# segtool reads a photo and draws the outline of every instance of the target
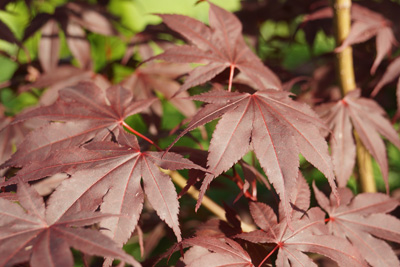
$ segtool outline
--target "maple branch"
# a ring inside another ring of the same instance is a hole
[[[354,130],[354,136],[356,141],[357,151],[357,162],[360,186],[363,192],[376,192],[376,186],[373,174],[371,156],[360,140],[356,132]],[[337,72],[340,85],[344,96],[345,95],[356,88],[353,63],[352,51],[352,47],[349,46],[336,54],[337,68]],[[351,8],[352,0],[333,0],[334,21],[335,33],[336,44],[340,46],[350,33],[351,21]]]
[[[221,220],[226,221],[225,212],[225,210],[208,197],[204,195],[201,204],[215,215]],[[161,169],[164,173],[168,174],[172,179],[180,188],[184,188],[185,187],[187,182],[185,178],[176,171],[173,171]],[[256,226],[248,224],[242,221],[241,223],[241,227],[244,232],[250,232],[254,230],[256,230]],[[199,195],[199,191],[193,187],[190,187],[187,192],[190,196],[196,200],[197,200]]]

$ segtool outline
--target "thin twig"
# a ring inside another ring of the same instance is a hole
[[[224,221],[226,221],[225,212],[225,210],[208,197],[204,196],[202,200],[202,205],[210,211],[220,219]],[[172,179],[180,188],[184,188],[186,185],[186,179],[182,176],[176,171],[164,170],[162,169],[163,172],[169,175]],[[244,222],[241,222],[241,226],[243,231],[245,232],[249,232],[254,230],[257,228],[253,225],[251,225]],[[188,193],[191,197],[197,200],[199,195],[199,191],[193,187],[189,188]]]

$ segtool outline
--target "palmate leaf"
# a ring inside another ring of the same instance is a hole
[[[218,267],[228,266],[237,267],[250,267],[254,266],[249,255],[238,243],[233,240],[228,238],[220,239],[213,237],[193,237],[182,241],[183,246],[193,246],[184,254],[183,262],[188,266],[199,267],[203,266]]]
[[[94,138],[97,140],[104,140],[110,137],[112,131],[117,135],[119,131],[123,131],[124,120],[129,116],[142,111],[151,105],[157,98],[138,101],[133,101],[131,92],[119,86],[113,86],[104,91],[90,82],[81,82],[76,86],[59,90],[60,98],[53,105],[40,107],[18,115],[12,123],[15,123],[34,118],[38,118],[49,121],[59,121],[50,124],[30,133],[19,146],[9,161],[2,165],[3,167],[16,166],[23,166],[37,158],[46,158],[53,151],[71,146],[82,144]]]
[[[327,104],[321,105],[318,109],[321,116],[327,123],[330,128],[333,132],[330,142],[332,151],[332,156],[339,186],[345,187],[352,172],[355,162],[355,144],[352,132],[354,128],[364,145],[376,160],[380,166],[385,183],[387,191],[389,190],[388,179],[388,165],[384,142],[379,135],[381,134],[395,145],[400,148],[400,140],[397,133],[390,123],[385,117],[386,113],[376,102],[370,99],[360,97],[360,90],[355,90],[348,94],[340,101],[334,104]]]
[[[201,22],[186,16],[180,15],[159,14],[165,24],[173,30],[179,33],[191,42],[192,45],[186,45],[174,47],[157,56],[150,59],[160,59],[173,62],[186,63],[206,63],[206,65],[198,67],[191,71],[187,79],[178,92],[186,90],[194,86],[207,82],[226,69],[230,67],[232,77],[234,69],[238,69],[250,79],[255,88],[260,89],[281,89],[281,83],[274,73],[264,65],[260,60],[250,49],[246,44],[241,33],[242,26],[239,20],[231,13],[209,2],[210,6],[209,17],[210,28]]]
[[[328,230],[325,224],[325,215],[320,208],[314,207],[309,210],[310,192],[308,185],[303,178],[298,187],[294,190],[297,197],[293,205],[297,208],[292,211],[293,222],[292,220],[290,229],[287,221],[287,217],[281,213],[281,208],[279,214],[279,222],[272,208],[263,203],[257,202],[250,203],[250,211],[255,223],[262,229],[251,232],[238,234],[236,237],[255,243],[271,243],[276,244],[275,248],[265,257],[264,261],[268,259],[272,252],[278,250],[276,262],[276,266],[318,266],[303,252],[312,252],[324,255],[338,262],[340,266],[366,266],[357,249],[344,239],[339,237],[329,235]],[[283,206],[281,201],[280,206]]]
[[[2,245],[0,247],[0,266],[13,266],[18,263],[30,261],[30,265],[34,267],[49,266],[73,266],[73,257],[69,247],[73,247],[87,254],[108,257],[114,257],[127,262],[135,266],[140,266],[140,264],[118,247],[114,241],[99,232],[94,230],[81,228],[83,226],[91,225],[98,222],[115,215],[104,214],[97,212],[80,211],[76,213],[65,214],[65,211],[58,210],[60,217],[56,220],[51,220],[52,214],[50,210],[45,208],[43,200],[34,189],[19,179],[17,194],[20,205],[4,199],[0,198],[0,241]]]
[[[208,169],[210,173],[206,175],[201,188],[201,193],[196,208],[200,205],[202,197],[213,179],[220,174],[228,169],[247,153],[250,149],[254,151],[261,165],[283,202],[286,215],[288,215],[292,198],[291,192],[296,188],[299,163],[299,153],[326,175],[334,192],[336,186],[334,180],[333,170],[326,142],[319,132],[319,127],[325,127],[314,112],[306,105],[291,100],[288,93],[275,90],[263,90],[253,94],[222,91],[212,91],[192,98],[210,103],[200,110],[182,133],[178,136],[177,140],[183,135],[197,127],[217,118],[222,117],[215,129],[209,148],[208,163]]]
[[[187,117],[192,117],[196,112],[196,107],[192,101],[184,98],[190,95],[186,92],[181,92],[179,97],[171,97],[180,89],[180,84],[175,79],[192,70],[188,64],[176,64],[164,62],[152,62],[139,68],[121,83],[123,87],[133,90],[134,99],[146,99],[151,98],[154,94],[154,92],[159,92],[167,99],[183,114]],[[161,103],[157,102],[153,105],[153,109],[160,117],[162,114],[162,108]]]
[[[339,47],[335,48],[335,52],[339,52],[351,45],[364,42],[376,36],[376,57],[370,70],[371,74],[375,73],[378,67],[386,55],[389,54],[393,46],[397,44],[395,36],[392,29],[392,22],[390,21],[380,14],[358,4],[354,3],[351,6],[351,17],[353,22],[348,36]],[[333,18],[333,12],[332,7],[328,6],[318,10],[315,12],[306,16],[304,22],[322,19]]]
[[[0,162],[3,163],[12,155],[13,151],[13,146],[14,148],[21,143],[24,137],[30,130],[22,124],[24,123],[11,124],[13,118],[2,116],[0,116],[0,138],[1,142],[0,151]],[[0,175],[3,175],[5,172],[5,170],[0,170]]]
[[[339,192],[341,199],[341,205],[338,206],[326,197],[315,185],[313,185],[316,198],[319,204],[329,215],[328,224],[330,234],[347,239],[357,248],[368,263],[372,266],[399,266],[400,264],[397,256],[390,246],[382,239],[395,242],[400,243],[400,221],[393,216],[387,214],[398,206],[398,201],[391,198],[387,195],[379,193],[364,193],[354,196],[349,188],[340,188]]]
[[[169,176],[161,172],[159,168],[174,170],[181,169],[202,168],[176,153],[152,152],[141,151],[135,137],[124,132],[120,132],[118,139],[120,145],[110,142],[92,142],[84,147],[88,155],[93,155],[93,157],[88,156],[79,161],[78,152],[84,153],[83,149],[76,148],[74,153],[67,149],[62,157],[64,162],[73,162],[75,168],[79,170],[74,172],[71,177],[63,182],[50,197],[48,209],[53,213],[49,220],[54,221],[58,220],[62,215],[59,211],[67,210],[72,211],[83,205],[85,210],[95,210],[99,204],[102,212],[115,212],[127,215],[123,217],[118,217],[105,220],[101,223],[102,227],[107,229],[104,233],[121,245],[129,238],[137,223],[142,209],[145,193],[149,201],[161,219],[165,221],[173,230],[179,242],[182,239],[178,221],[179,204],[175,188]],[[48,166],[44,165],[41,169],[52,168],[56,171],[57,164],[53,162]],[[43,175],[40,171],[36,171],[39,176]],[[62,155],[62,150],[57,154]],[[143,190],[141,184],[141,179],[143,183]]]
[[[67,43],[72,55],[77,59],[81,68],[87,70],[91,69],[92,63],[90,48],[90,44],[86,36],[84,28],[96,33],[107,35],[113,35],[117,33],[112,25],[110,15],[95,5],[90,5],[82,3],[74,3],[70,2],[60,6],[55,9],[54,14],[40,13],[36,15],[25,30],[23,39],[25,40],[31,36],[37,31],[41,29],[42,34],[40,42],[39,57],[40,62],[43,69],[46,73],[58,66],[60,45],[59,32],[59,27],[63,30]]]

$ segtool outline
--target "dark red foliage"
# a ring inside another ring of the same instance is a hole
[[[388,116],[400,102],[400,58],[396,50],[400,5],[394,1],[358,1],[351,6],[352,26],[348,39],[326,53],[319,51],[313,44],[330,43],[333,12],[327,1],[243,1],[237,16],[206,0],[197,1],[210,7],[208,25],[187,16],[171,14],[156,14],[163,19],[163,24],[149,26],[142,32],[124,36],[128,32],[122,21],[107,12],[108,0],[55,4],[53,13],[44,13],[36,1],[24,0],[32,15],[22,37],[0,16],[0,39],[14,48],[0,51],[0,62],[17,70],[0,82],[0,142],[0,266],[74,266],[81,256],[85,266],[97,266],[89,254],[105,258],[102,266],[111,266],[114,259],[135,266],[152,266],[178,250],[182,256],[166,264],[178,266],[322,266],[329,259],[341,266],[400,266],[397,245],[400,241],[399,201],[389,196],[389,167],[384,138],[400,149],[400,139]],[[346,186],[355,168],[356,150],[354,131],[378,164],[388,193],[361,193],[354,195]],[[358,89],[342,96],[335,78],[334,55],[352,44]],[[104,62],[98,64],[91,47],[103,38],[110,36],[127,48],[123,51],[106,44]],[[0,0],[0,12],[11,12],[12,0]],[[314,195],[308,185],[315,177],[322,190],[331,190],[329,199],[313,183]],[[131,250],[140,247],[140,263],[121,249]],[[27,107],[25,96],[37,100],[37,105],[19,112],[20,106]],[[201,209],[202,201],[218,218]],[[299,57],[307,56],[309,61],[292,64]],[[389,89],[393,88],[397,80],[397,98]],[[391,121],[400,119],[400,108]],[[210,203],[206,192],[219,204]],[[197,202],[196,206],[187,195],[193,195]],[[225,221],[220,206],[225,205]],[[30,56],[35,45],[40,49]],[[316,112],[307,104],[317,105]],[[330,136],[329,147],[324,136]],[[317,176],[327,177],[326,183]],[[263,34],[272,35],[264,40]]]
[[[254,202],[250,204],[250,211],[255,223],[262,229],[251,232],[240,234],[235,237],[256,243],[273,243],[276,245],[269,255],[266,255],[266,259],[278,248],[278,255],[276,261],[276,266],[293,266],[297,265],[316,266],[314,262],[303,252],[312,252],[324,255],[336,261],[342,266],[366,266],[356,248],[351,246],[345,239],[335,237],[330,235],[324,221],[325,215],[320,208],[316,207],[309,209],[309,190],[308,186],[302,178],[297,189],[297,198],[292,205],[297,208],[293,210],[293,215],[297,220],[292,222],[290,228],[287,222],[287,217],[279,212],[279,222],[272,208],[263,203]],[[305,190],[308,194],[302,194]]]
[[[200,110],[181,134],[179,138],[189,131],[215,119],[222,117],[215,130],[210,145],[207,165],[210,173],[206,175],[202,185],[201,192],[196,208],[200,205],[202,197],[213,179],[230,168],[250,150],[254,151],[264,170],[284,204],[286,214],[289,213],[292,192],[297,182],[299,162],[298,155],[301,154],[322,172],[326,175],[333,189],[335,189],[333,170],[325,141],[319,132],[319,127],[324,127],[315,114],[308,106],[295,102],[289,98],[289,93],[275,90],[262,90],[253,94],[222,91],[212,91],[192,98],[210,103]]]
[[[230,68],[229,87],[229,91],[231,88],[231,83],[235,68],[244,73],[250,80],[251,85],[258,89],[280,89],[281,85],[279,80],[274,73],[269,70],[249,48],[244,41],[241,31],[242,27],[240,22],[234,15],[215,5],[210,2],[210,11],[209,15],[210,27],[208,27],[201,22],[186,16],[161,14],[159,15],[170,28],[178,32],[191,42],[192,45],[178,46],[170,49],[152,59],[161,59],[174,62],[187,63],[206,63],[206,65],[195,68],[189,75],[179,90],[179,93],[197,85],[202,84],[210,80],[227,68]]]
[[[353,136],[353,128],[357,131],[358,135],[365,146],[376,160],[380,166],[385,183],[387,191],[389,190],[388,177],[388,165],[384,142],[379,135],[384,136],[400,149],[400,140],[397,133],[388,120],[384,117],[386,113],[376,102],[370,99],[360,97],[360,90],[355,90],[348,94],[341,100],[336,103],[324,104],[318,108],[320,114],[332,131],[330,140],[332,157],[339,186],[345,187],[350,176],[352,174],[355,163],[356,146]]]
[[[140,264],[118,247],[114,241],[97,231],[89,229],[84,229],[83,226],[91,225],[107,218],[114,217],[113,215],[96,212],[90,212],[77,209],[69,212],[65,209],[61,210],[55,210],[50,208],[46,208],[43,200],[34,189],[19,179],[17,195],[20,205],[4,199],[0,198],[0,222],[2,227],[0,238],[2,245],[0,248],[0,266],[13,266],[18,263],[29,261],[32,267],[47,266],[74,266],[74,262],[72,254],[68,247],[73,247],[86,253],[94,255],[119,258],[135,266],[140,266]],[[57,211],[57,215],[53,212]]]
[[[377,193],[365,193],[354,196],[350,189],[346,188],[340,188],[339,192],[341,199],[341,205],[338,206],[324,195],[314,184],[313,187],[318,204],[328,213],[329,217],[327,226],[328,226],[330,234],[347,239],[356,247],[367,262],[373,266],[399,266],[400,263],[398,258],[390,246],[385,242],[382,239],[394,242],[400,243],[400,221],[388,213],[395,209],[400,203],[386,195]]]

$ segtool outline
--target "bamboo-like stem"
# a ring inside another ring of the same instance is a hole
[[[212,200],[206,196],[204,196],[202,200],[202,205],[210,211],[220,219],[226,222],[225,211],[222,207],[217,204]],[[169,175],[172,179],[180,188],[184,188],[186,185],[186,179],[180,175],[177,171],[173,171],[167,170],[162,169],[163,172]],[[245,232],[249,232],[254,230],[257,228],[253,225],[251,225],[244,222],[241,222],[241,226],[243,231]],[[191,197],[197,200],[199,195],[199,191],[193,187],[189,188],[188,193]]]
[[[370,154],[361,142],[356,132],[354,132],[357,148],[357,158],[359,181],[362,192],[376,192],[376,186],[373,174],[372,163]],[[336,54],[337,70],[340,86],[344,95],[356,88],[353,63],[352,49],[350,46]],[[351,0],[333,0],[334,21],[336,43],[339,45],[346,39],[350,31],[351,23]]]

